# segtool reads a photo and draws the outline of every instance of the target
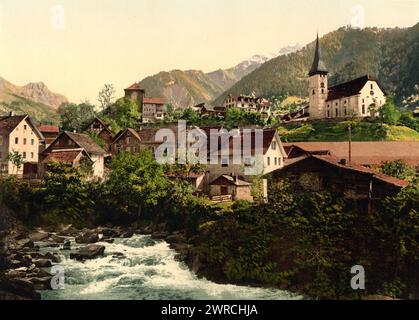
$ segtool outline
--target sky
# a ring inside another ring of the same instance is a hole
[[[207,0],[0,0],[0,76],[17,85],[42,81],[53,91],[66,95],[73,103],[87,99],[97,105],[97,94],[105,83],[114,83],[118,96],[123,96],[123,88],[159,71],[198,69],[206,72],[231,67],[255,54],[267,54],[279,51],[282,47],[299,43],[304,45],[314,40],[316,33],[325,34],[345,25],[388,27],[409,27],[419,22],[419,0]]]

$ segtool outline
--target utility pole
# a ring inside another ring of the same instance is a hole
[[[352,123],[350,123],[348,127],[349,144],[349,158],[348,162],[351,163],[352,153]]]

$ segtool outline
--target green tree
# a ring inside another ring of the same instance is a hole
[[[23,155],[16,151],[15,151],[8,153],[7,160],[10,161],[12,163],[16,171],[16,175],[23,164],[24,160],[23,159]]]
[[[95,116],[94,106],[88,102],[84,102],[79,104],[70,103],[61,105],[58,110],[60,116],[62,129],[68,131],[75,131],[79,132],[83,131],[85,127]]]
[[[159,202],[163,198],[167,195],[168,180],[164,176],[163,168],[155,161],[151,152],[147,150],[145,150],[136,155],[124,152],[119,154],[113,158],[110,167],[111,172],[106,183],[106,188],[108,193],[115,201],[119,209],[125,214],[141,216],[145,208],[153,209]]]
[[[391,161],[393,162],[386,161],[381,164],[379,168],[382,173],[391,176],[401,179],[409,181],[414,181],[412,180],[416,177],[416,173],[415,169],[405,163],[405,162],[401,160],[397,160],[395,161]]]
[[[110,105],[103,114],[109,118],[113,119],[119,128],[137,128],[141,120],[141,114],[139,110],[138,104],[136,102],[126,98],[119,98],[115,103]]]
[[[390,125],[396,125],[398,122],[400,118],[400,113],[397,109],[393,98],[389,97],[386,102],[380,109],[379,111],[382,122],[387,124]]]

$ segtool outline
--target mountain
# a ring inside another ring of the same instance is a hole
[[[324,36],[320,41],[323,59],[330,73],[329,78],[330,86],[339,83],[367,74],[375,75],[388,94],[395,96],[398,103],[416,92],[419,84],[419,23],[412,27],[403,29],[398,28],[388,29],[369,28],[363,29],[353,29],[349,27],[343,27]],[[268,61],[252,72],[244,77],[216,99],[214,104],[220,104],[228,94],[250,93],[254,92],[258,95],[269,97],[276,96],[286,93],[297,96],[306,97],[308,92],[307,83],[308,71],[313,61],[314,47],[314,41],[296,52],[282,55]]]
[[[249,59],[244,61],[233,67],[225,70],[221,69],[207,73],[197,70],[189,70],[187,71],[175,70],[167,72],[161,72],[155,75],[147,77],[140,82],[142,86],[146,91],[146,96],[154,96],[165,97],[175,108],[183,108],[203,102],[209,103],[231,87],[245,76],[255,70],[277,54],[273,54],[269,56],[259,55],[255,55]],[[288,53],[301,47],[297,45],[281,49],[280,53]]]
[[[55,123],[58,121],[58,116],[57,109],[62,103],[66,103],[69,101],[62,95],[51,92],[44,83],[30,83],[24,86],[17,86],[0,77],[0,113],[6,113],[12,111],[19,113],[27,113],[36,120],[41,121]]]

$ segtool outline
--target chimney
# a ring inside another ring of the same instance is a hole
[[[10,111],[9,114],[10,117],[12,117],[16,115],[14,111]]]
[[[344,165],[348,164],[347,163],[346,159],[341,159],[339,162],[339,164]]]

